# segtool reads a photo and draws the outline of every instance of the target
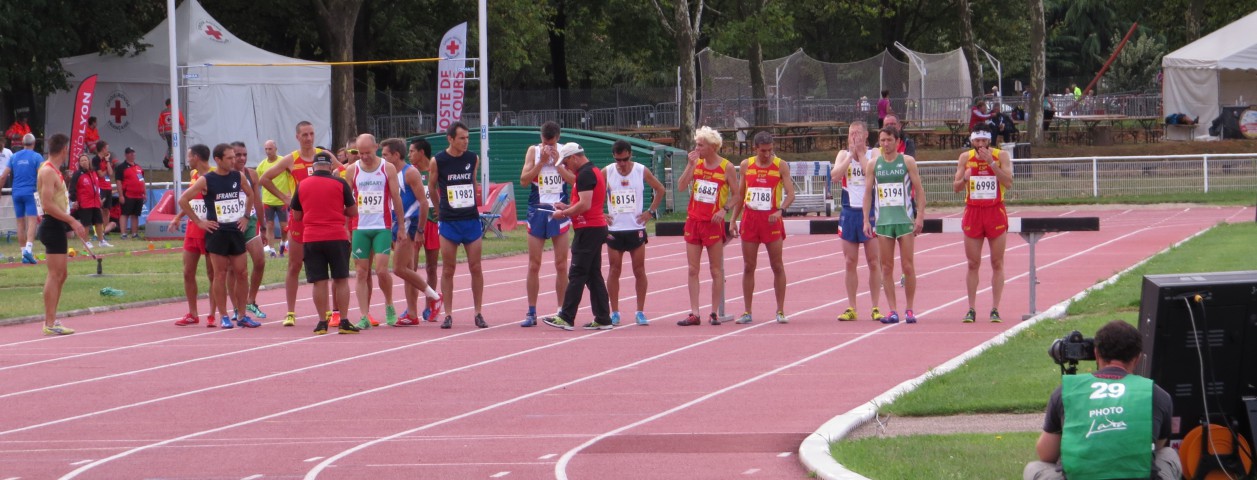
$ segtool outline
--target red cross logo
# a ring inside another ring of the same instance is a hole
[[[445,48],[448,52],[449,56],[451,57],[455,56],[458,52],[459,48],[459,44],[455,39],[451,39]]]
[[[114,106],[110,108],[109,112],[114,118],[114,124],[121,124],[123,119],[127,114],[127,110],[122,104],[121,100],[115,98],[114,102]]]
[[[214,28],[212,25],[205,25],[205,34],[212,37],[216,40],[222,40],[222,33]]]

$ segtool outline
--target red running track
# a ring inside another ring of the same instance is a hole
[[[932,234],[918,238],[918,325],[885,325],[869,321],[838,323],[833,319],[846,305],[838,240],[832,236],[798,236],[787,239],[789,325],[772,324],[771,276],[765,259],[759,262],[754,324],[678,328],[674,322],[688,309],[683,248],[678,238],[656,238],[649,244],[651,283],[647,312],[654,324],[594,332],[517,327],[523,312],[523,255],[486,261],[485,305],[489,329],[472,328],[465,268],[456,280],[455,328],[382,328],[354,336],[311,336],[312,310],[304,287],[298,328],[280,328],[283,291],[263,291],[259,300],[272,315],[262,329],[225,331],[170,325],[182,313],[183,303],[70,319],[78,334],[57,338],[39,337],[37,325],[0,327],[0,479],[87,478],[442,478],[801,478],[807,474],[793,455],[803,437],[826,420],[936,366],[1011,327],[1027,307],[1026,242],[1009,240],[1003,324],[958,322],[965,309],[963,248],[960,235]],[[1133,264],[1220,221],[1251,218],[1245,208],[1202,208],[1071,212],[1064,209],[1021,213],[1025,216],[1100,215],[1103,231],[1048,234],[1038,244],[1039,308],[1044,309]],[[740,312],[741,257],[727,257],[729,312]],[[543,292],[539,311],[554,311],[553,292]],[[979,294],[979,311],[989,307],[989,293]],[[867,316],[867,291],[860,302]]]

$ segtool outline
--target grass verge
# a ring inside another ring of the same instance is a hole
[[[831,453],[849,468],[871,479],[998,479],[1019,478],[1029,455],[1032,456],[1038,433],[1018,433],[988,434],[924,435],[903,437],[869,438],[831,444]]]

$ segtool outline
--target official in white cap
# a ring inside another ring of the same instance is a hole
[[[570,218],[575,231],[572,242],[568,285],[563,298],[563,304],[558,314],[542,319],[547,325],[572,331],[576,314],[585,288],[589,290],[594,321],[583,325],[586,330],[603,330],[612,328],[608,293],[601,269],[602,251],[608,232],[608,225],[603,211],[606,200],[606,187],[605,178],[600,170],[589,161],[580,145],[573,142],[562,145],[559,149],[559,160],[568,171],[575,172],[576,178],[572,205],[559,202],[554,204],[554,219]]]

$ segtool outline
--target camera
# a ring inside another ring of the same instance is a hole
[[[1095,360],[1095,338],[1085,338],[1080,331],[1075,330],[1063,337],[1054,341],[1047,351],[1049,355],[1062,369],[1064,373],[1072,374],[1076,373],[1077,362]]]

